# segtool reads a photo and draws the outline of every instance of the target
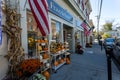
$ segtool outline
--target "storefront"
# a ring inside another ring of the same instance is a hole
[[[73,36],[73,16],[68,12],[62,8],[62,7],[52,0],[48,0],[49,12],[49,19],[50,23],[49,21],[50,27],[51,28],[50,31],[51,29],[49,39],[51,41],[55,40],[57,42],[63,42],[61,43],[68,42],[69,44],[69,48],[71,51],[72,53],[73,51],[73,40],[71,39],[75,38]]]
[[[78,42],[83,48],[85,44],[84,42],[85,38],[84,40],[84,31],[83,27],[79,26],[81,25],[81,21],[80,20],[76,20],[75,35],[75,51],[76,53]]]
[[[63,40],[64,42],[68,42],[69,44],[70,53],[71,52],[73,52],[73,37],[74,39],[73,34],[74,34],[73,31],[73,27],[71,27],[67,25],[63,24]]]

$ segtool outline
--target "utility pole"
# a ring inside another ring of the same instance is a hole
[[[100,42],[100,38],[99,31],[99,25],[101,13],[102,6],[103,0],[101,0],[100,5],[99,14],[98,12],[97,19],[97,30],[98,42]]]
[[[97,16],[97,30],[98,42],[99,40],[99,16]]]

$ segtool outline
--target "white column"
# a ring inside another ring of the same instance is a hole
[[[82,38],[81,34],[82,34],[80,30],[79,34],[80,36],[79,35],[80,39],[80,45],[82,45]]]
[[[84,35],[84,31],[82,34],[83,40],[83,48],[85,48],[86,42],[86,36]]]
[[[49,26],[50,32],[49,36],[48,40],[49,38],[49,44],[52,39],[52,34],[51,23],[51,18],[49,13],[48,12],[49,18]]]
[[[72,30],[72,37],[73,49],[73,53],[75,53],[75,26]]]
[[[61,35],[59,36],[61,36],[61,40],[62,44],[64,40],[63,39],[63,23],[61,23],[61,29],[60,27],[61,33],[60,31]]]
[[[28,47],[27,34],[27,20],[26,16],[27,18],[26,13],[26,6],[25,8],[26,3],[25,5],[26,0],[20,0],[20,7],[21,21],[21,26],[22,30],[21,37],[22,47],[24,48],[24,52],[27,53],[28,53]]]
[[[88,43],[90,43],[90,36],[88,36]]]

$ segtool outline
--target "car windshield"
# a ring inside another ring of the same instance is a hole
[[[114,42],[114,39],[110,38],[105,40],[107,41],[105,42]]]

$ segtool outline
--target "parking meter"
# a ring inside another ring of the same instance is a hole
[[[113,46],[107,46],[105,47],[106,55],[109,55],[111,58],[111,56],[113,52]]]
[[[112,80],[112,72],[111,63],[111,59],[113,51],[113,46],[109,46],[111,45],[105,47],[107,48],[105,48],[107,59],[107,63],[108,75],[108,80]]]

